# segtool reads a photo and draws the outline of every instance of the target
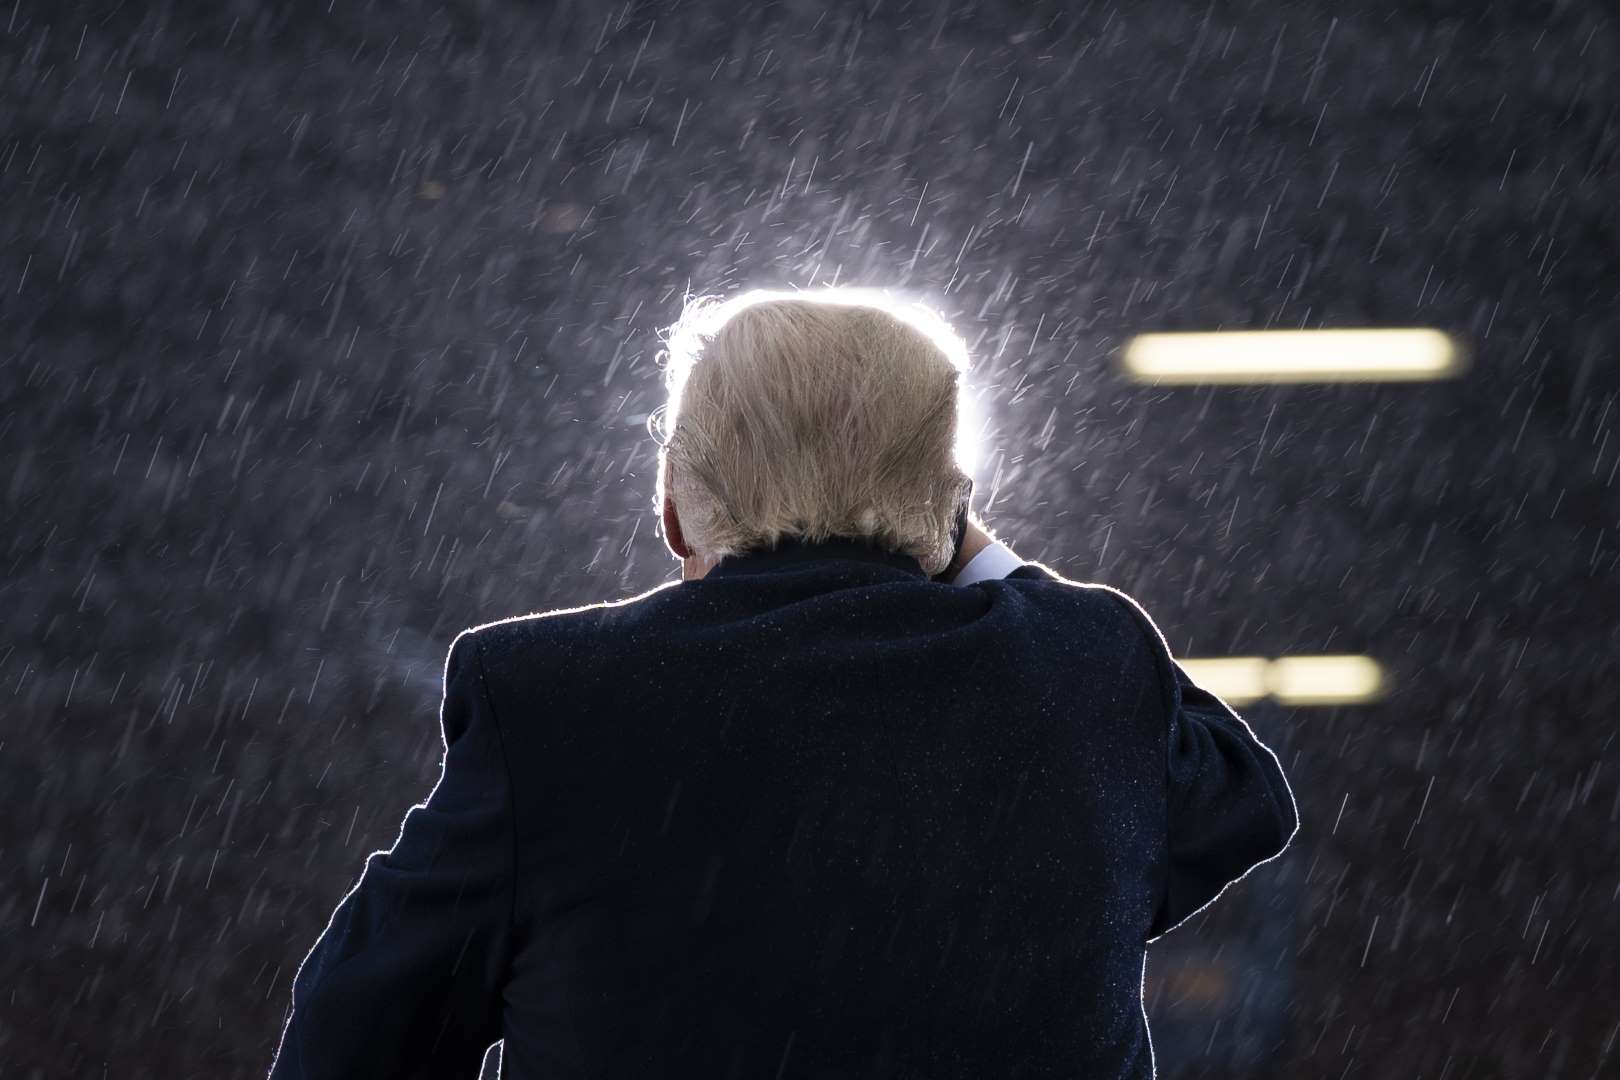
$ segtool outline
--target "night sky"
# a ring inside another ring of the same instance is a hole
[[[1242,709],[1290,772],[1303,822],[1293,846],[1148,955],[1148,1005],[1162,1077],[1595,1077],[1620,1067],[1620,669],[1620,372],[1620,14],[1605,3],[824,3],[76,4],[18,0],[0,6],[0,952],[0,1076],[255,1077],[267,1071],[297,966],[339,899],[438,776],[440,673],[457,630],[512,614],[624,598],[678,576],[653,519],[660,338],[688,294],[837,283],[889,287],[932,304],[964,334],[987,420],[975,508],[1023,557],[1126,590],[1152,612],[1177,656],[1366,652],[1389,669],[1395,692],[1372,707]],[[1459,336],[1473,360],[1462,379],[1428,384],[1151,387],[1119,375],[1119,346],[1142,331],[1431,325]]]

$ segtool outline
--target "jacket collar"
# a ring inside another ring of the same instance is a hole
[[[833,537],[823,541],[811,542],[798,537],[782,536],[774,548],[759,548],[724,556],[704,577],[726,577],[791,569],[815,562],[829,560],[850,560],[888,566],[919,578],[926,578],[920,561],[915,557],[879,547],[863,538]]]

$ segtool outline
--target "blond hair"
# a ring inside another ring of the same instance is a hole
[[[958,408],[967,347],[938,314],[880,293],[844,288],[791,293],[754,291],[724,301],[704,296],[690,301],[666,335],[668,400],[662,426],[670,433],[660,452],[656,506],[673,497],[687,543],[701,556],[716,559],[793,537],[811,542],[851,536],[918,558],[926,574],[937,574],[950,563],[955,513],[970,484],[958,431]]]

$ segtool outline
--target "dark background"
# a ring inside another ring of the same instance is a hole
[[[1023,556],[1136,595],[1182,656],[1367,651],[1390,668],[1396,692],[1377,707],[1243,710],[1290,770],[1304,822],[1292,849],[1150,952],[1147,989],[1161,1076],[1614,1076],[1620,1027],[1620,768],[1616,768],[1620,439],[1616,373],[1620,20],[1606,3],[868,3],[864,5],[203,3],[85,7],[16,0],[0,23],[0,1076],[251,1077],[267,1070],[296,967],[342,893],[437,776],[439,673],[456,630],[513,613],[627,597],[676,575],[651,516],[656,449],[643,424],[661,398],[658,337],[687,292],[834,282],[898,286],[937,305],[966,335],[991,421],[977,507]],[[1432,325],[1462,335],[1475,359],[1465,379],[1421,385],[1147,388],[1117,376],[1117,347],[1142,329]]]

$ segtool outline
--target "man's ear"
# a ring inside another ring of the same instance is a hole
[[[692,552],[684,537],[676,508],[672,498],[665,496],[661,515],[663,523],[666,545],[675,557],[682,560],[692,557]]]
[[[667,547],[675,557],[683,561],[691,557],[693,553],[684,536],[676,507],[670,494],[673,478],[673,463],[661,453],[660,458],[662,489],[665,493],[660,514]]]

